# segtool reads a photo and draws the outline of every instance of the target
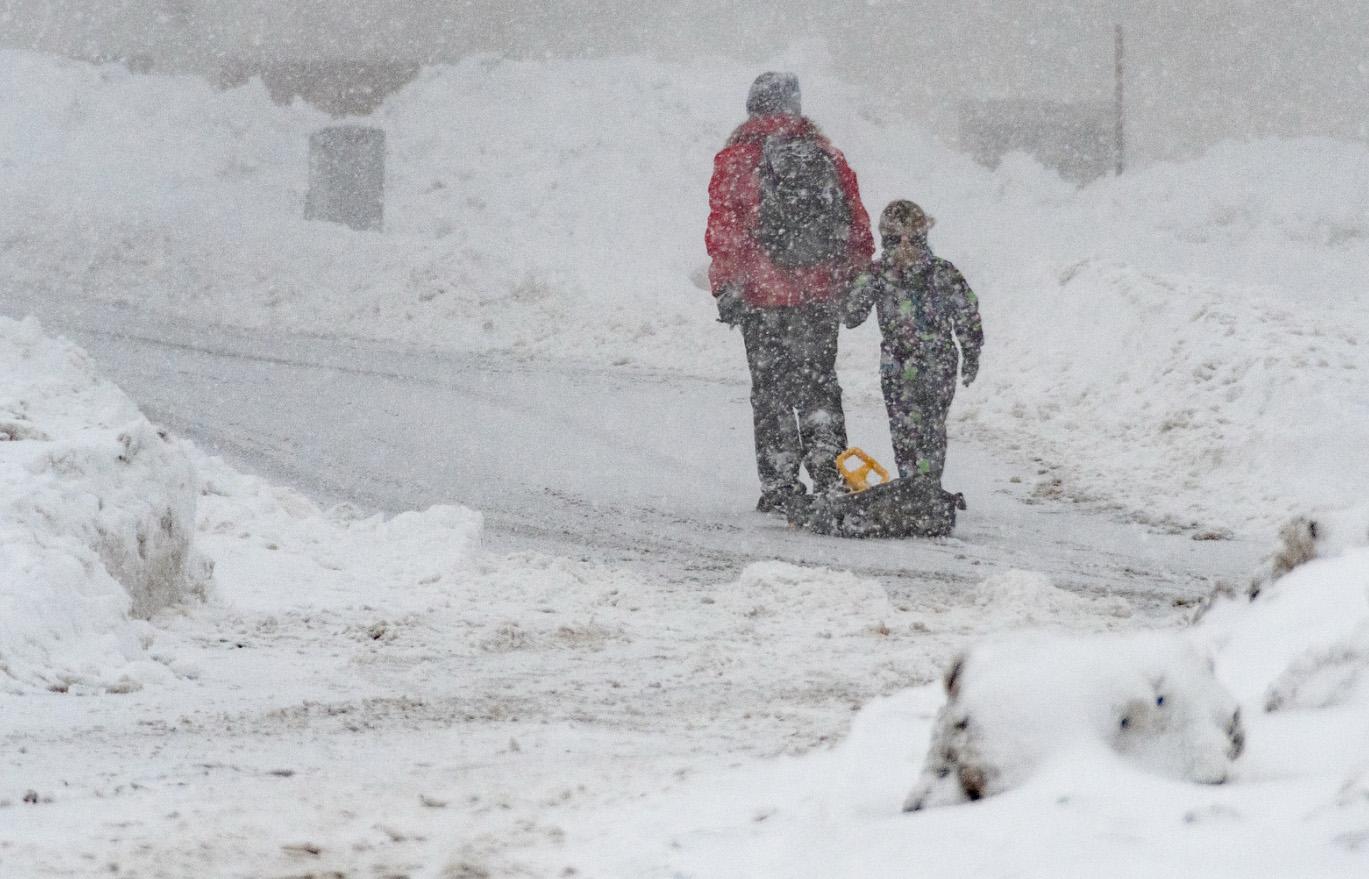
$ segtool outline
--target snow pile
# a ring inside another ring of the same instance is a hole
[[[1283,513],[1288,498],[1339,497],[1356,481],[1359,439],[1369,413],[1357,396],[1361,370],[1367,366],[1357,323],[1336,326],[1331,312],[1288,303],[1282,294],[1254,287],[1242,291],[1182,276],[1151,275],[1127,264],[1086,261],[1063,268],[1055,279],[1041,279],[1034,309],[1015,315],[1002,369],[989,374],[990,398],[967,409],[969,417],[1020,437],[1024,448],[1032,435],[1050,439],[1049,459],[1069,461],[1083,447],[1064,478],[1081,495],[1124,476],[1130,483],[1118,491],[1139,500],[1142,487],[1160,487],[1145,518],[1201,528],[1241,525],[1237,510],[1254,510],[1256,519]]]
[[[45,687],[57,691],[128,690],[172,673],[147,655],[153,632],[142,620],[170,605],[205,594],[210,579],[207,564],[194,550],[195,475],[183,445],[158,432],[116,387],[99,377],[87,355],[69,343],[46,338],[37,320],[14,321],[0,317],[0,369],[8,379],[0,401],[0,623],[0,688]]]
[[[1183,632],[1067,636],[1039,631],[1002,637],[972,648],[951,667],[948,700],[940,687],[922,687],[867,705],[838,749],[797,759],[753,763],[735,771],[681,784],[661,799],[570,830],[571,849],[556,858],[590,874],[831,877],[900,874],[912,863],[935,863],[939,875],[1136,876],[1197,872],[1210,877],[1273,875],[1360,876],[1369,810],[1369,763],[1362,745],[1369,737],[1369,505],[1337,513],[1305,517],[1290,525],[1257,581],[1257,595],[1219,595],[1196,625]],[[930,743],[919,786],[904,800],[918,763],[909,740]],[[899,813],[899,809],[960,802],[985,795],[974,805]]]
[[[1235,701],[1217,682],[1205,657],[1181,638],[1166,632],[1062,638],[1032,632],[976,646],[955,660],[946,677],[947,703],[939,712],[921,778],[905,801],[904,811],[975,800],[1017,787],[1051,757],[1078,761],[1078,752],[1106,748],[1162,775],[1213,784],[1224,782],[1243,747],[1244,735]]]
[[[6,91],[8,128],[0,127],[0,145],[16,159],[0,168],[0,187],[16,206],[0,227],[0,265],[6,285],[63,298],[80,293],[217,322],[396,339],[416,344],[688,367],[715,374],[731,340],[710,321],[708,298],[688,278],[703,263],[702,236],[711,153],[726,135],[740,106],[733,76],[700,66],[685,76],[642,59],[533,63],[481,58],[426,71],[367,122],[387,129],[386,234],[359,235],[338,226],[302,221],[308,135],[330,120],[306,107],[275,107],[259,83],[220,93],[190,78],[146,77],[16,53],[0,53],[0,68],[12,73]]]
[[[18,213],[66,223],[87,236],[85,244],[107,239],[125,224],[130,244],[146,234],[175,229],[176,224],[215,219],[215,231],[245,232],[250,224],[293,214],[306,158],[290,140],[329,117],[303,107],[283,108],[272,105],[259,82],[232,91],[217,91],[200,78],[148,78],[132,75],[120,65],[94,66],[53,57],[6,50],[0,52],[7,112],[0,116],[0,136],[8,160],[0,167],[0,182]],[[104,274],[119,269],[92,255],[71,267],[95,282],[118,280]],[[136,266],[159,242],[148,241],[126,259]],[[81,254],[80,246],[70,246],[55,257]],[[52,230],[34,229],[34,235],[50,235]],[[54,284],[72,280],[62,275]]]
[[[988,342],[978,385],[958,394],[955,410],[963,428],[1056,465],[1041,490],[1122,503],[1144,520],[1202,532],[1269,528],[1301,507],[1352,503],[1369,492],[1354,461],[1369,411],[1355,389],[1368,363],[1369,313],[1359,292],[1369,263],[1369,152],[1364,146],[1310,138],[1223,145],[1190,162],[1149,166],[1073,191],[1021,156],[1005,162],[991,178],[939,173],[927,179],[925,203],[940,218],[932,243],[958,263],[981,295]]]
[[[464,589],[464,575],[478,553],[482,520],[480,513],[458,506],[436,506],[387,518],[378,514],[365,514],[345,504],[325,511],[297,492],[236,471],[221,460],[194,452],[201,479],[201,494],[197,522],[199,544],[215,561],[217,579],[224,584],[223,599],[239,611],[268,611],[289,608],[333,608],[351,605],[383,606],[396,613],[410,613],[426,608],[433,595]]]
[[[969,596],[978,617],[990,619],[995,627],[1006,630],[1035,625],[1067,625],[1076,620],[1088,620],[1090,626],[1108,626],[1112,620],[1122,624],[1133,615],[1129,602],[1120,596],[1076,594],[1055,586],[1049,577],[1039,572],[1012,569],[999,574],[992,575],[976,585]]]

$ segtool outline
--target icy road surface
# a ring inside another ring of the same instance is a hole
[[[995,571],[1016,568],[1046,572],[1063,589],[1121,594],[1137,608],[1163,615],[1206,594],[1214,577],[1241,578],[1256,562],[1257,548],[1241,541],[1192,539],[1194,534],[1165,534],[1128,520],[1122,512],[1053,501],[1040,488],[1050,482],[1049,462],[1007,459],[953,437],[945,483],[969,498],[952,540],[849,541],[812,535],[751,511],[756,494],[747,385],[500,356],[421,352],[350,339],[283,337],[224,327],[175,326],[123,307],[88,302],[66,307],[26,303],[53,333],[65,333],[90,351],[150,417],[242,468],[295,487],[324,503],[343,501],[390,513],[447,503],[461,503],[485,513],[487,547],[496,551],[531,549],[613,564],[642,565],[670,579],[727,580],[752,560],[775,560],[845,569],[881,579],[893,597],[910,597],[937,584],[977,582]],[[850,441],[893,463],[880,400],[847,398]],[[735,348],[740,379],[745,369],[739,337]]]

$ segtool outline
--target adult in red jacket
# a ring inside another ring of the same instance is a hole
[[[789,496],[806,491],[798,476],[803,465],[818,492],[835,488],[841,483],[834,457],[847,446],[842,397],[835,370],[839,317],[838,302],[853,276],[868,265],[874,250],[867,212],[861,204],[856,177],[844,158],[811,121],[801,115],[799,85],[792,73],[764,73],[754,81],[747,99],[748,117],[717,155],[709,188],[710,212],[705,244],[712,260],[709,275],[721,321],[742,330],[750,372],[756,456],[762,491],[757,510],[780,510]],[[763,228],[763,203],[774,144],[813,143],[827,156],[839,191],[840,240],[819,262],[785,258],[772,230]]]

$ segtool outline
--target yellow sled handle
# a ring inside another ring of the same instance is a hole
[[[889,482],[890,478],[888,471],[862,449],[851,447],[839,454],[835,459],[837,468],[853,492],[860,492],[872,487],[870,480],[871,473],[879,475],[881,484]],[[846,462],[854,458],[860,461],[860,465],[848,470]]]

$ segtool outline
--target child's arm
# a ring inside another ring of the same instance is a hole
[[[938,272],[937,281],[952,306],[951,315],[955,334],[960,345],[962,356],[962,372],[964,383],[968,386],[977,374],[980,354],[984,341],[981,317],[979,312],[977,297],[960,272],[950,262],[945,262]]]
[[[876,273],[868,270],[858,275],[852,282],[841,301],[842,319],[846,327],[853,329],[861,325],[867,317],[878,296],[879,279]]]

